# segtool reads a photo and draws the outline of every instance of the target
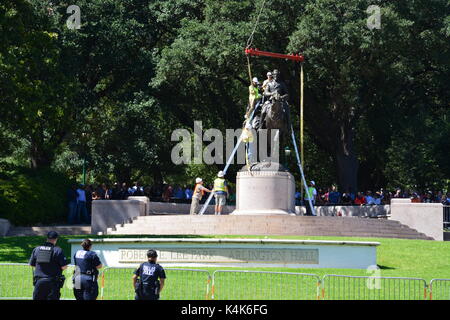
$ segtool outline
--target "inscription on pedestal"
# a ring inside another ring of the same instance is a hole
[[[284,263],[307,264],[319,264],[319,254],[318,249],[276,249],[238,248],[185,248],[169,249],[165,248],[158,250],[158,262],[175,262],[186,263],[190,262],[201,263],[243,263],[247,262],[268,263]],[[139,249],[135,249],[119,248],[119,263],[137,263],[147,261],[147,250]]]

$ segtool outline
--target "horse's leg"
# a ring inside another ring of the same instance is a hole
[[[270,160],[272,153],[271,154],[272,140],[272,129],[270,128],[271,129],[267,129],[267,160]]]
[[[272,142],[271,143],[270,156],[272,160],[278,160],[279,162],[279,159],[274,159],[274,157],[277,153],[276,152],[277,145],[279,148],[280,138],[280,130],[278,129],[273,129],[275,130],[275,134]]]

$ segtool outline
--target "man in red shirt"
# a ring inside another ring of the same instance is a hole
[[[366,199],[363,193],[362,192],[358,192],[356,197],[354,201],[355,204],[358,205],[362,205],[360,206],[367,204]]]

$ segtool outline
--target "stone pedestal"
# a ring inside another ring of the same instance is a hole
[[[244,169],[237,173],[236,188],[236,209],[230,214],[235,215],[276,215],[295,214],[295,181],[293,175],[286,171],[268,171],[264,170],[258,171],[249,171]]]

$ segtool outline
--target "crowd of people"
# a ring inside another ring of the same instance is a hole
[[[445,205],[450,205],[450,192],[445,193],[444,191],[432,191],[430,190],[421,192],[415,191],[397,189],[394,191],[387,191],[382,188],[376,191],[359,191],[356,194],[350,191],[344,192],[339,192],[335,185],[328,188],[319,188],[314,195],[314,203],[316,206],[329,205],[389,205],[392,198],[410,198],[412,203],[441,203]],[[301,206],[301,196],[300,192],[296,192],[296,204]]]
[[[104,183],[97,186],[91,185],[73,185],[68,191],[67,196],[69,213],[68,224],[90,224],[92,208],[92,201],[99,200],[126,200],[131,196],[147,196],[152,202],[162,202],[191,203],[194,193],[194,187],[177,185],[165,184],[149,186],[142,186],[138,181],[130,185],[126,183],[116,183],[111,187]],[[314,206],[335,205],[383,205],[390,204],[391,198],[410,198],[412,202],[431,203],[441,203],[445,205],[450,205],[450,192],[446,193],[442,191],[427,191],[421,192],[398,189],[394,191],[387,191],[382,188],[376,191],[359,191],[356,194],[350,191],[344,192],[339,192],[336,186],[332,186],[328,188],[317,188],[313,182],[311,192]],[[236,196],[229,187],[226,201],[228,205],[235,205]],[[302,203],[300,191],[295,193],[296,205],[304,205],[307,203]],[[213,185],[205,185],[206,189],[213,190]],[[200,203],[204,203],[205,198],[202,199]],[[213,198],[211,204],[214,204],[215,198]],[[307,195],[304,199],[308,199]]]
[[[126,200],[131,196],[146,196],[153,202],[191,203],[194,193],[194,186],[165,184],[142,186],[138,181],[130,185],[125,183],[114,183],[112,187],[105,183],[97,185],[72,185],[67,193],[68,211],[69,209],[68,220],[69,224],[90,224],[92,211],[92,202],[96,200]],[[235,195],[229,187],[227,203],[231,205],[235,205]],[[212,190],[214,185],[205,185],[206,188]],[[213,198],[211,204],[214,204],[216,198]],[[205,199],[199,202],[204,204]]]

